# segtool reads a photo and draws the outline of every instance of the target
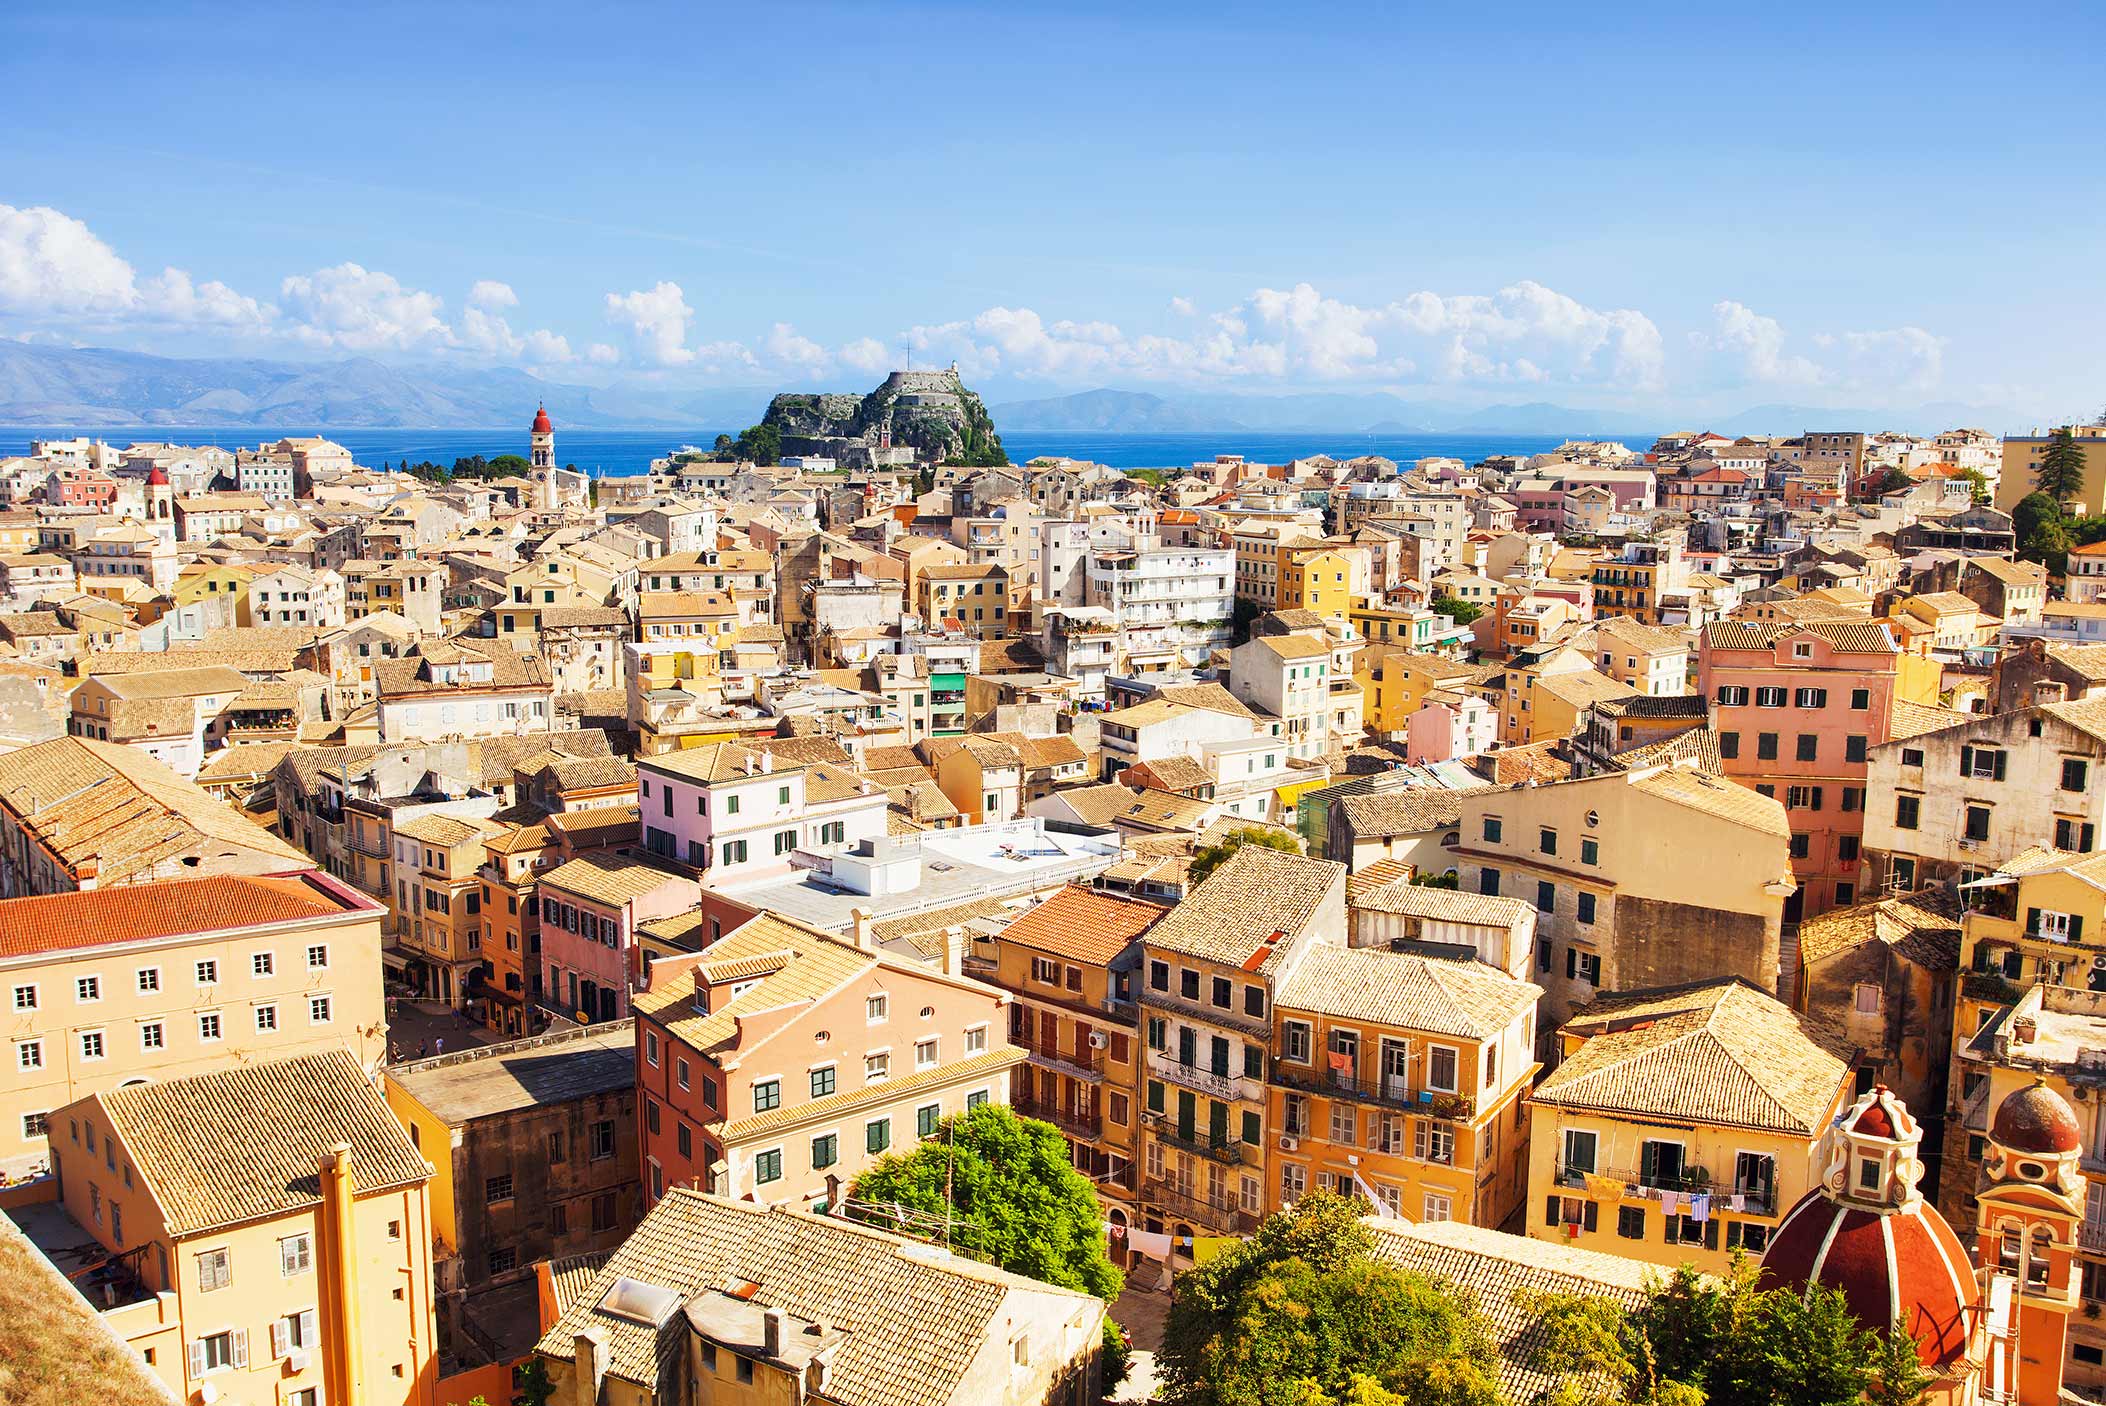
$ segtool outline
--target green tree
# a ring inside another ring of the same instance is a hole
[[[2053,431],[2035,474],[2035,489],[2064,505],[2080,496],[2084,490],[2085,468],[2085,452],[2077,443],[2070,427],[2066,426]]]
[[[1869,1363],[1872,1380],[1865,1393],[1869,1406],[1920,1406],[1935,1378],[1921,1363],[1918,1341],[1897,1318],[1883,1334],[1877,1335]]]
[[[1858,1324],[1838,1290],[1819,1286],[1804,1291],[1791,1287],[1759,1292],[1746,1291],[1733,1316],[1730,1330],[1713,1344],[1714,1354],[1705,1376],[1707,1399],[1715,1406],[1768,1406],[1785,1402],[1797,1406],[1856,1406],[1870,1382],[1874,1337]]]
[[[781,456],[781,434],[777,426],[761,423],[750,427],[741,433],[732,445],[732,453],[738,460],[764,466],[777,464]]]
[[[1686,1265],[1675,1270],[1666,1280],[1653,1286],[1633,1316],[1635,1326],[1646,1342],[1657,1378],[1699,1384],[1703,1382],[1715,1343],[1726,1333],[1736,1299],[1752,1290],[1755,1268],[1743,1255],[1734,1256],[1724,1285],[1708,1279]]]
[[[1091,1293],[1109,1302],[1119,1295],[1124,1277],[1108,1258],[1099,1203],[1091,1183],[1074,1169],[1068,1142],[1051,1124],[1019,1117],[1005,1105],[984,1104],[944,1120],[935,1133],[908,1152],[885,1157],[855,1180],[851,1197],[875,1207],[900,1206],[923,1215],[951,1218],[947,1243],[958,1251],[1042,1281]],[[881,1213],[865,1210],[864,1217],[883,1223]]]
[[[1907,489],[1916,481],[1897,467],[1887,466],[1876,476],[1862,482],[1859,495],[1866,500],[1876,499],[1891,493]]]
[[[1482,615],[1482,607],[1447,595],[1436,595],[1429,606],[1435,613],[1449,617],[1458,625],[1470,625]]]
[[[536,1357],[530,1359],[515,1370],[514,1380],[517,1390],[512,1399],[512,1406],[548,1406],[555,1394],[555,1385],[542,1358]]]
[[[1952,476],[1955,481],[1966,484],[1969,488],[1971,502],[1977,505],[1986,504],[1990,501],[1991,493],[1988,477],[1983,471],[1977,468],[1969,467],[1960,470]]]
[[[2066,554],[2071,543],[2069,520],[2061,503],[2047,493],[2036,491],[2025,496],[2013,508],[2012,515],[2018,556],[2024,559],[2044,563],[2053,573],[2062,574],[2066,568]]]
[[[1188,872],[1188,883],[1195,884],[1209,875],[1239,849],[1247,844],[1297,854],[1303,853],[1299,839],[1288,833],[1270,829],[1247,828],[1232,832],[1217,843],[1197,850]]]
[[[1104,1393],[1108,1396],[1126,1380],[1131,1371],[1131,1352],[1118,1325],[1108,1315],[1104,1321],[1102,1336],[1101,1371]]]
[[[1436,873],[1428,871],[1415,874],[1411,881],[1413,885],[1436,889],[1455,890],[1459,888],[1458,875],[1453,872]]]

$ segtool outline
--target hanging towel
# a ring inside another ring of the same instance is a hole
[[[1148,1232],[1140,1229],[1133,1229],[1128,1232],[1128,1241],[1131,1249],[1159,1262],[1167,1261],[1171,1254],[1172,1238],[1169,1234]]]
[[[1660,1194],[1664,1212],[1671,1217],[1678,1213],[1679,1193],[1671,1190],[1661,1189]]]
[[[1693,1219],[1699,1222],[1705,1222],[1710,1219],[1712,1198],[1709,1193],[1694,1196],[1692,1203],[1692,1213]]]
[[[1735,1213],[1743,1212],[1745,1208],[1746,1198],[1743,1194],[1732,1194],[1729,1199],[1727,1205],[1728,1210]]]

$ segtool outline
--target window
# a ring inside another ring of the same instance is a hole
[[[1900,829],[1914,830],[1919,828],[1921,797],[1901,793],[1896,799],[1895,826]]]
[[[1966,745],[1961,748],[1960,774],[1965,777],[2000,781],[2005,778],[2006,754],[2000,749]]]
[[[49,1136],[49,1121],[48,1112],[40,1112],[23,1113],[21,1121],[22,1136],[25,1141]]]
[[[1456,1090],[1457,1064],[1457,1051],[1450,1047],[1432,1046],[1429,1053],[1428,1078],[1429,1087],[1438,1091],[1452,1092]]]
[[[1779,735],[1771,732],[1758,733],[1757,756],[1759,760],[1775,760],[1778,756]]]
[[[1060,978],[1060,964],[1052,959],[1034,956],[1031,960],[1031,979],[1041,984],[1058,985]]]
[[[153,993],[161,990],[160,972],[159,968],[142,968],[137,971],[136,976],[137,990],[141,993]]]
[[[872,1155],[881,1154],[890,1147],[890,1118],[882,1118],[866,1123],[866,1152]]]
[[[303,1233],[278,1240],[282,1276],[289,1277],[309,1271],[312,1267],[312,1253],[311,1236]]]
[[[1591,838],[1583,838],[1580,847],[1580,860],[1582,864],[1590,866],[1598,865],[1599,860],[1599,846],[1597,841]]]
[[[1483,821],[1483,839],[1489,843],[1496,843],[1501,840],[1502,830],[1502,823],[1500,819],[1493,817],[1485,817]]]
[[[1151,989],[1165,992],[1169,991],[1169,969],[1167,963],[1160,961],[1151,961],[1149,971],[1149,984]]]
[[[1498,896],[1500,889],[1500,874],[1496,869],[1486,868],[1480,871],[1479,889],[1481,894],[1492,896]]]
[[[1244,1004],[1245,1014],[1255,1017],[1263,1017],[1266,1009],[1264,988],[1256,986],[1245,986],[1244,991]]]
[[[866,1022],[870,1024],[884,1023],[888,1017],[888,999],[886,993],[876,993],[866,997]]]
[[[1715,693],[1719,706],[1745,706],[1749,699],[1749,689],[1743,686],[1720,685]]]
[[[1556,830],[1549,828],[1542,828],[1539,832],[1539,847],[1542,853],[1549,855],[1556,855],[1558,851],[1558,835]]]
[[[1790,835],[1789,850],[1790,857],[1794,859],[1807,859],[1810,854],[1810,838],[1807,832],[1795,832]]]
[[[1180,996],[1186,1000],[1197,1001],[1199,997],[1200,976],[1198,972],[1187,968],[1180,968]]]
[[[306,947],[306,964],[309,971],[328,969],[329,964],[329,951],[326,944],[317,944]]]
[[[2064,759],[2061,765],[2060,790],[2082,793],[2086,788],[2088,772],[2087,762],[2080,759]]]
[[[197,985],[204,986],[216,985],[218,981],[218,961],[211,959],[195,962],[195,980]]]
[[[1554,883],[1547,881],[1538,881],[1535,904],[1539,912],[1554,913],[1556,888]]]
[[[722,846],[722,862],[727,865],[746,861],[748,848],[746,840],[726,841]]]
[[[2061,817],[2055,820],[2055,847],[2077,853],[2090,853],[2094,845],[2094,827],[2091,823]]]
[[[1598,1170],[1598,1136],[1596,1132],[1582,1129],[1570,1128],[1564,1130],[1564,1146],[1563,1169],[1565,1173],[1590,1174]]]
[[[36,984],[14,986],[12,996],[12,1008],[16,1011],[28,1011],[37,1009],[39,1005],[39,992]]]
[[[600,1120],[592,1124],[589,1130],[589,1159],[595,1161],[613,1157],[615,1149],[615,1125],[613,1120]]]
[[[1309,1022],[1290,1020],[1283,1024],[1282,1058],[1286,1061],[1305,1064],[1309,1063],[1312,1044],[1313,1030]]]
[[[1577,896],[1576,913],[1577,921],[1583,924],[1593,924],[1596,920],[1596,895],[1586,892],[1579,892]]]
[[[1908,767],[1921,768],[1924,764],[1924,754],[1921,749],[1913,748],[1903,748],[1900,755],[1901,766]]]
[[[79,1034],[80,1058],[85,1061],[103,1059],[106,1053],[104,1034],[100,1031],[89,1031]]]
[[[1739,734],[1735,732],[1725,732],[1718,735],[1718,745],[1720,757],[1725,760],[1736,760],[1739,756]]]
[[[258,978],[266,978],[274,975],[274,954],[267,952],[259,952],[252,955],[252,976]]]
[[[866,1054],[864,1061],[866,1083],[879,1082],[889,1078],[889,1052],[881,1051]]]
[[[327,1024],[332,1020],[333,1004],[331,996],[327,994],[315,994],[308,998],[309,1019],[311,1024]]]
[[[1619,1206],[1617,1233],[1619,1237],[1634,1240],[1643,1240],[1646,1235],[1646,1212],[1643,1206]]]
[[[1986,841],[1989,837],[1991,811],[1989,806],[1977,804],[1968,804],[1965,809],[1964,834],[1966,839],[1977,842]]]
[[[83,1003],[92,1003],[101,1000],[100,976],[84,976],[76,979],[76,1001]]]
[[[1825,708],[1827,701],[1827,689],[1812,687],[1801,687],[1795,691],[1794,703],[1796,707],[1803,709],[1818,709]]]
[[[969,1057],[986,1053],[988,1034],[986,1026],[976,1026],[963,1031],[964,1047],[964,1054]],[[1123,1036],[1118,1038],[1123,1042]]]
[[[486,1203],[493,1204],[513,1199],[514,1185],[512,1174],[507,1173],[486,1178]]]
[[[212,1291],[226,1287],[231,1283],[230,1255],[226,1249],[216,1249],[201,1253],[196,1257],[199,1288],[203,1291]]]
[[[1818,736],[1813,734],[1798,734],[1796,741],[1796,759],[1805,763],[1818,760]]]
[[[834,1066],[829,1065],[824,1067],[811,1070],[809,1076],[810,1096],[814,1098],[827,1097],[836,1091],[836,1070]]]
[[[1867,759],[1868,738],[1863,735],[1848,735],[1846,739],[1846,762],[1863,764]]]
[[[145,1023],[140,1026],[140,1041],[142,1050],[157,1050],[165,1048],[165,1034],[162,1022],[155,1021]]]
[[[44,1068],[43,1048],[41,1040],[28,1040],[16,1044],[17,1066],[19,1070],[28,1071]]]
[[[1867,688],[1856,688],[1851,691],[1849,705],[1852,710],[1861,711],[1869,711],[1871,704],[1871,691]]]
[[[782,1154],[780,1149],[771,1149],[755,1155],[755,1183],[761,1185],[769,1184],[782,1179]]]
[[[645,1033],[645,1053],[647,1063],[653,1067],[657,1067],[659,1063],[659,1044],[656,1032],[647,1029]]]
[[[1233,998],[1232,983],[1226,978],[1216,976],[1212,979],[1210,985],[1211,1003],[1218,1008],[1227,1009],[1232,1008]]]
[[[756,1082],[752,1087],[753,1103],[755,1113],[768,1111],[778,1108],[781,1103],[781,1086],[779,1078]]]
[[[1859,1014],[1877,1015],[1880,1011],[1882,1002],[1882,993],[1880,987],[1871,983],[1857,983],[1854,988],[1854,1007]]]
[[[928,1104],[918,1108],[916,1114],[916,1133],[918,1138],[925,1139],[933,1135],[937,1129],[941,1114],[940,1104]]]
[[[1783,708],[1787,701],[1787,690],[1780,686],[1767,686],[1756,689],[1756,706],[1763,708]]]
[[[939,1063],[940,1037],[932,1037],[915,1042],[915,1065],[917,1070],[932,1069]]]

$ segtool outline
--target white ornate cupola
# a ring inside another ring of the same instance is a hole
[[[1918,1184],[1925,1170],[1919,1156],[1923,1131],[1904,1104],[1886,1085],[1877,1085],[1840,1114],[1823,1135],[1821,1146],[1823,1188],[1836,1200],[1876,1212],[1896,1211],[1922,1199]]]

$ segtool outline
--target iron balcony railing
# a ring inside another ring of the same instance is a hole
[[[1367,1080],[1319,1065],[1297,1063],[1275,1058],[1272,1063],[1274,1081],[1299,1091],[1407,1110],[1420,1116],[1455,1122],[1471,1122],[1476,1115],[1476,1100],[1472,1095],[1414,1085],[1407,1080]]]
[[[1173,1146],[1200,1154],[1225,1165],[1242,1165],[1260,1160],[1259,1149],[1234,1137],[1223,1135],[1218,1137],[1206,1129],[1181,1127],[1170,1115],[1144,1111],[1142,1117],[1160,1140]]]
[[[1213,1197],[1196,1187],[1182,1188],[1166,1179],[1148,1178],[1142,1182],[1141,1196],[1143,1200],[1176,1217],[1190,1221],[1203,1228],[1244,1232],[1255,1230],[1259,1217],[1243,1210],[1234,1197]]]
[[[1620,1183],[1626,1198],[1657,1199],[1662,1192],[1711,1196],[1713,1211],[1769,1216],[1779,1208],[1775,1184],[1718,1182],[1703,1178],[1640,1172],[1625,1168],[1580,1169],[1560,1162],[1554,1175],[1558,1185],[1568,1189],[1585,1189],[1588,1176],[1605,1177]],[[1741,1203],[1738,1209],[1731,1204],[1736,1197]]]
[[[1013,1105],[1018,1115],[1047,1122],[1073,1136],[1093,1140],[1103,1135],[1103,1123],[1101,1113],[1080,1110],[1036,1099],[1015,1100]]]

